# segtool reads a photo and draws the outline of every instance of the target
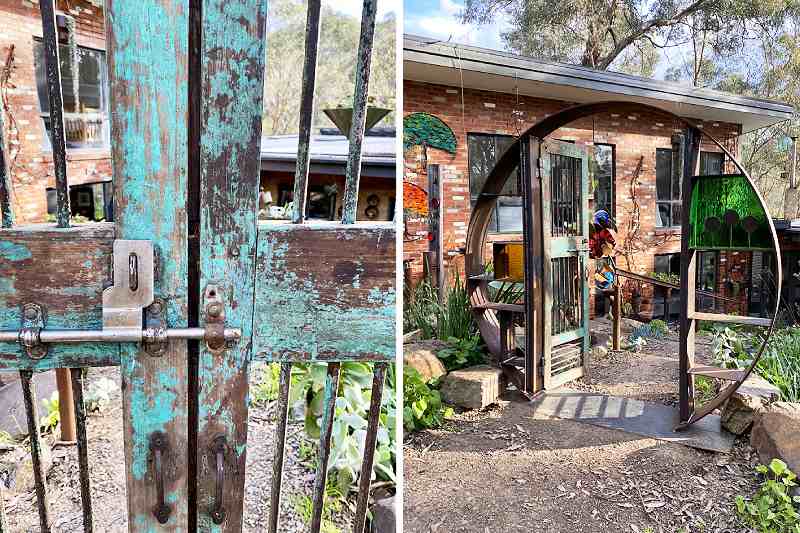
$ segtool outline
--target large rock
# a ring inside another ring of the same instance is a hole
[[[479,409],[496,402],[505,385],[502,370],[486,365],[479,365],[451,372],[444,378],[440,392],[444,401],[448,403],[469,409]]]
[[[759,414],[751,432],[751,443],[758,453],[761,463],[768,464],[774,457],[783,460],[795,474],[800,472],[800,403],[782,402],[775,402],[764,408]]]
[[[406,344],[403,348],[403,361],[405,365],[418,371],[425,381],[438,378],[446,374],[446,369],[436,354],[440,350],[448,347],[447,343],[436,340],[429,340]]]
[[[372,510],[372,533],[395,533],[397,529],[397,518],[396,514],[397,510],[397,496],[388,497],[376,500]]]
[[[742,435],[752,426],[760,411],[772,402],[778,399],[780,393],[779,389],[756,374],[752,373],[726,403],[722,413],[722,426],[734,435]]]

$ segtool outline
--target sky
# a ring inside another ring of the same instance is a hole
[[[363,4],[363,0],[322,0],[322,4],[333,9],[335,11],[360,19],[361,10]],[[393,6],[398,2],[395,0],[379,0],[378,5],[377,19],[382,21],[389,12],[397,13]]]
[[[479,27],[475,25],[463,24],[457,20],[457,15],[463,8],[464,2],[456,0],[404,0],[404,33],[440,38],[445,41],[449,39],[456,43],[468,44],[498,50],[505,50],[500,34],[509,26],[500,17],[491,24]]]

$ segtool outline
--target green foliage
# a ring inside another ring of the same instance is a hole
[[[800,401],[800,328],[776,329],[755,369],[758,374],[780,390],[781,400],[793,402]],[[720,326],[716,326],[712,333],[713,363],[726,368],[747,368],[752,362],[752,356],[759,348],[762,342],[759,335],[746,330]]]
[[[297,133],[301,90],[307,3],[290,0],[275,0],[270,2],[267,20],[266,77],[264,85],[264,108],[270,111],[263,114],[263,135],[280,135]],[[314,104],[313,129],[333,126],[332,122],[323,114],[322,109],[340,106],[351,107],[355,77],[356,55],[360,33],[360,23],[358,18],[344,14],[333,5],[322,5],[320,40]],[[390,15],[376,22],[369,87],[370,105],[395,109],[396,76],[395,47],[396,37],[396,19]],[[390,113],[379,124],[394,126],[394,113]]]
[[[407,289],[403,312],[404,324],[404,331],[408,332],[421,329],[423,339],[436,338],[442,340],[446,340],[452,337],[462,339],[471,337],[476,328],[472,314],[466,287],[457,273],[453,285],[448,288],[444,305],[439,305],[437,291],[425,280],[421,281],[413,288]]]
[[[514,304],[524,301],[524,286],[520,286],[521,284],[510,282],[502,282],[499,287],[493,287],[490,283],[489,290],[489,297],[492,302]]]
[[[42,404],[44,407],[45,414],[40,417],[40,421],[39,423],[44,432],[53,431],[58,425],[60,421],[59,403],[58,392],[54,391],[49,399],[42,399]]]
[[[5,431],[0,430],[0,444],[13,444],[15,441],[11,434]]]
[[[337,396],[331,443],[331,453],[328,467],[342,494],[347,494],[354,486],[359,476],[364,449],[373,375],[371,364],[356,362],[343,362],[341,366],[340,382]],[[293,365],[290,402],[302,406],[305,414],[305,430],[309,438],[319,438],[321,421],[324,407],[325,385],[327,374],[327,365],[322,363],[309,363]],[[390,364],[386,377],[382,399],[374,467],[376,476],[380,479],[395,482],[396,426],[395,389],[396,383],[394,366]]]
[[[440,149],[452,154],[456,154],[456,138],[451,128],[443,121],[437,117],[428,113],[418,112],[407,115],[403,120],[403,142],[405,151],[412,146],[428,146]]]
[[[754,528],[761,533],[800,533],[800,515],[797,507],[800,502],[800,496],[791,497],[791,489],[796,486],[796,475],[788,469],[786,463],[778,459],[773,459],[769,466],[759,465],[755,470],[764,477],[763,482],[752,500],[747,500],[741,496],[737,496],[735,502],[737,513],[744,523]]]
[[[658,319],[654,319],[649,322],[649,324],[651,331],[660,336],[667,334],[669,330],[666,323],[662,320]]]
[[[453,412],[451,408],[445,406],[442,402],[439,391],[425,383],[420,374],[414,368],[404,367],[404,381],[403,394],[404,398],[403,421],[404,427],[408,432],[429,428],[436,428],[442,425],[446,417],[452,416]]]
[[[447,339],[449,347],[438,351],[437,356],[443,363],[447,371],[457,370],[463,368],[484,363],[485,361],[480,334],[477,333],[469,337],[460,339],[453,337]]]
[[[258,381],[251,386],[250,393],[252,402],[257,405],[262,405],[277,399],[279,392],[280,363],[270,363],[262,366],[260,370],[260,375]]]
[[[650,272],[650,277],[663,282],[675,284],[679,284],[680,280],[680,276],[674,273],[658,272]]]
[[[663,337],[666,330],[666,326],[662,321],[656,321],[660,323],[653,326],[653,322],[640,325],[633,329],[629,335],[628,340],[629,344],[633,344],[637,342],[637,339],[658,339]]]
[[[713,398],[716,394],[716,390],[713,379],[703,376],[696,376],[695,378],[694,387],[696,400],[701,404],[706,402]]]
[[[341,508],[341,496],[337,499],[332,500],[329,496],[328,485],[326,485],[326,491],[323,506],[322,521],[320,533],[341,533],[341,530],[332,522],[332,515],[334,511],[338,512]],[[295,511],[305,524],[310,524],[313,511],[313,503],[310,497],[306,495],[297,495],[293,500],[293,506]]]

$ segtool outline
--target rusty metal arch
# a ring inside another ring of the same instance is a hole
[[[601,113],[615,113],[654,112],[669,116],[695,133],[706,137],[724,153],[746,179],[755,192],[761,206],[766,213],[776,259],[777,273],[774,313],[761,345],[750,365],[740,377],[697,410],[693,411],[688,419],[682,420],[676,429],[682,429],[698,421],[723,404],[751,374],[763,354],[775,328],[780,302],[782,271],[777,234],[765,201],[749,174],[732,153],[713,136],[697,127],[692,121],[657,107],[635,102],[607,101],[574,106],[560,111],[543,119],[522,133],[502,154],[488,176],[470,217],[465,250],[465,268],[468,279],[483,272],[483,248],[492,210],[496,202],[496,197],[502,190],[509,176],[519,166],[521,158],[522,139],[531,137],[541,141],[560,128],[574,121]],[[484,341],[491,354],[500,354],[500,327],[496,312],[484,306],[490,302],[487,286],[470,284],[470,303]],[[699,158],[699,141],[696,154],[692,154],[695,169]],[[530,204],[526,203],[522,209],[530,209]]]

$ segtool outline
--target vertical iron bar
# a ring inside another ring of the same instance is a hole
[[[43,33],[43,52],[45,60],[49,108],[51,141],[57,198],[56,217],[58,228],[69,227],[70,219],[70,206],[68,185],[66,171],[66,154],[63,117],[63,103],[62,99],[60,65],[56,25],[55,0],[41,0],[40,5]]]
[[[349,146],[343,206],[342,224],[354,224],[357,216],[358,195],[361,167],[362,144],[364,139],[369,84],[371,56],[373,45],[375,24],[377,8],[377,0],[364,0],[362,10],[361,27],[356,74],[355,90],[353,102],[353,111],[349,141]],[[441,281],[442,273],[438,273]]]
[[[34,477],[41,531],[43,533],[50,533],[49,501],[47,497],[46,476],[42,466],[42,456],[41,440],[39,429],[37,400],[32,381],[33,372],[28,370],[20,370],[21,384],[25,406],[30,443],[32,468]]]
[[[305,217],[309,172],[311,135],[314,112],[314,96],[320,29],[320,22],[321,0],[308,0],[304,62],[303,69],[303,79],[301,91],[299,132],[298,137],[298,149],[294,185],[293,201],[294,209],[292,216],[292,223],[304,223]]]
[[[11,202],[11,177],[8,169],[5,155],[4,128],[4,124],[2,114],[0,114],[0,227],[9,228],[14,225],[14,219]],[[2,528],[2,523],[0,523],[0,528]],[[0,516],[2,511],[0,508]]]
[[[328,363],[326,384],[323,405],[323,414],[320,432],[319,454],[318,463],[313,492],[313,506],[310,531],[314,533],[319,533],[322,521],[328,465],[330,454],[330,443],[333,426],[335,406],[340,375],[340,362]]]
[[[86,427],[86,411],[83,393],[84,389],[84,380],[81,368],[72,368],[71,372],[73,395],[76,418],[76,433],[82,506],[84,533],[93,533],[92,505],[91,500],[88,455],[88,443]]]
[[[375,363],[373,378],[372,391],[364,453],[362,462],[356,511],[354,533],[363,533],[365,525],[370,486],[380,417],[382,394],[385,374],[387,370],[388,363],[384,362]]]
[[[278,528],[280,512],[281,490],[285,453],[284,455],[287,428],[292,362],[281,363],[281,368],[279,380],[279,393],[277,411],[277,423],[275,443],[276,445],[274,455],[273,466],[269,530],[270,533],[278,533]]]

